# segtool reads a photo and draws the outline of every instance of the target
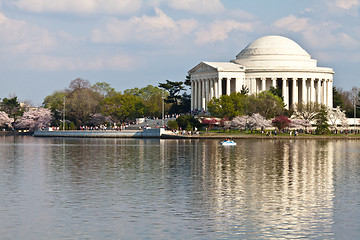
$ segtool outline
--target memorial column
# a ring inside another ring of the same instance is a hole
[[[205,108],[205,103],[206,99],[205,98],[206,93],[205,90],[205,80],[201,80],[202,91],[201,94],[201,110],[204,110]]]
[[[321,81],[322,80],[318,79],[317,86],[317,103],[319,104],[323,103],[321,101]]]
[[[199,80],[196,80],[197,90],[197,98],[196,103],[197,101],[197,107],[195,107],[199,110],[201,107],[201,84]]]
[[[230,78],[226,78],[226,95],[230,95],[230,86],[231,80],[230,82],[231,79]]]
[[[325,78],[324,80],[324,82],[323,86],[324,84],[323,90],[324,102],[325,106],[328,106],[328,82]]]
[[[261,91],[266,91],[266,78],[261,78]]]
[[[214,81],[214,94],[217,99],[218,97],[218,79],[215,78]]]
[[[315,80],[316,79],[312,78],[310,80],[310,100],[311,102],[315,102],[315,97],[316,95],[314,83]]]
[[[203,106],[206,111],[207,102],[209,101],[209,79],[206,79],[204,80],[205,84],[205,101],[204,106]]]
[[[218,90],[219,96],[217,97],[221,97],[222,93],[222,79],[218,79]]]
[[[194,81],[191,81],[191,110],[194,110],[195,109],[194,104],[195,100],[195,96]]]
[[[332,85],[333,83],[331,79],[329,79],[328,86],[328,106],[332,108],[333,108],[333,87]]]
[[[302,78],[302,103],[304,103],[304,105],[307,101],[307,93],[306,82],[306,78]]]
[[[194,109],[197,109],[198,99],[198,87],[197,82],[198,81],[194,80],[194,93],[195,91],[194,98]]]
[[[271,78],[272,82],[272,87],[277,88],[277,78]]]
[[[295,107],[295,104],[299,103],[298,102],[298,93],[297,78],[292,78],[292,102],[291,100],[292,104],[292,107]]]
[[[195,108],[198,109],[199,101],[199,85],[197,80],[195,80],[195,86],[196,90],[195,88],[196,93]]]
[[[282,78],[282,95],[284,100],[285,108],[288,109],[289,109],[289,105],[288,92],[287,82],[287,78]]]

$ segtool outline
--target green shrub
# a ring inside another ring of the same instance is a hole
[[[167,127],[172,130],[177,130],[178,128],[178,124],[176,120],[169,120],[167,123]]]
[[[72,121],[69,125],[69,130],[76,130],[76,127],[74,123]]]
[[[188,126],[189,123],[192,131],[195,127],[198,129],[200,129],[202,126],[202,124],[196,119],[192,116],[190,115],[180,115],[176,120],[178,127],[181,127],[181,129],[185,130]]]

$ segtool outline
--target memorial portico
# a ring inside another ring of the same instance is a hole
[[[256,94],[260,92],[268,90],[272,87],[280,89],[283,97],[286,109],[292,108],[298,103],[304,103],[313,102],[332,107],[332,97],[333,76],[334,72],[331,68],[317,67],[317,61],[311,58],[309,54],[295,42],[287,38],[279,36],[267,36],[258,39],[251,43],[237,55],[235,59],[230,62],[202,62],[189,71],[192,92],[191,103],[192,110],[207,110],[207,103],[214,97],[218,98],[222,95],[229,95],[233,92],[240,92],[243,87],[247,88],[250,94]]]

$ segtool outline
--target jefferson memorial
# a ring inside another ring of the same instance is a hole
[[[302,47],[292,40],[288,38],[280,36],[265,36],[256,40],[251,43],[237,55],[235,59],[228,62],[201,62],[189,71],[191,83],[191,110],[207,110],[207,103],[214,97],[218,98],[222,95],[229,95],[234,92],[240,92],[242,88],[247,88],[250,94],[256,94],[262,91],[269,90],[271,86],[280,89],[287,109],[294,107],[296,103],[301,103],[316,102],[327,106],[332,107],[333,103],[333,98],[332,93],[334,72],[332,68],[318,67],[317,60],[313,59]]]

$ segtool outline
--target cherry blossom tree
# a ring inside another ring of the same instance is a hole
[[[228,121],[223,121],[223,127],[226,129],[230,129],[232,127],[231,122],[232,121],[226,120]]]
[[[295,128],[300,129],[310,127],[312,126],[309,120],[301,119],[291,119],[291,122],[289,126],[292,128]]]
[[[271,127],[271,121],[267,119],[258,113],[255,113],[250,116],[244,115],[246,116],[239,116],[234,118],[231,122],[231,126],[234,128],[241,128],[239,129],[246,128],[252,129],[259,128],[264,128]]]
[[[285,116],[281,115],[276,117],[272,120],[273,127],[274,126],[276,127],[280,130],[290,126],[291,122],[291,120]]]
[[[24,113],[22,117],[16,121],[15,126],[16,128],[21,129],[25,129],[34,130],[44,128],[50,126],[50,125],[52,118],[52,114],[50,110],[46,108],[40,108],[36,110],[32,110]]]
[[[314,120],[315,120],[316,116],[321,108],[322,105],[314,102],[310,102],[306,103],[295,103],[294,114],[294,116],[298,119],[302,119],[307,120],[310,122]]]
[[[0,126],[7,127],[5,126],[10,127],[12,126],[13,119],[11,118],[9,118],[8,114],[6,112],[2,111],[0,111]]]
[[[272,127],[271,120],[268,120],[264,117],[258,113],[254,113],[250,118],[250,122],[254,124],[252,125],[256,128],[263,128]]]
[[[248,122],[250,117],[247,115],[243,115],[245,116],[238,116],[233,119],[230,124],[232,128],[237,128],[241,129],[246,128],[247,122]]]
[[[346,115],[344,110],[343,112],[340,108],[340,106],[335,107],[337,108],[331,108],[329,107],[327,111],[327,117],[330,128],[337,129],[337,124],[341,124],[344,127],[348,127],[348,125]]]
[[[201,119],[201,123],[205,125],[210,129],[213,129],[215,125],[216,126],[217,126],[221,124],[221,119],[219,118],[211,117],[207,117],[209,118],[205,118]]]

